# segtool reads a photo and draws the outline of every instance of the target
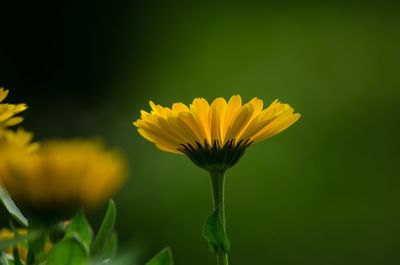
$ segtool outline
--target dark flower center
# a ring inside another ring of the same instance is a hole
[[[196,165],[209,171],[213,171],[218,170],[224,171],[233,166],[238,162],[245,152],[246,148],[251,144],[250,139],[245,140],[241,140],[237,143],[235,139],[231,139],[221,146],[219,141],[215,140],[212,145],[208,144],[206,140],[203,145],[197,142],[194,147],[192,144],[182,144],[178,150],[188,156]]]

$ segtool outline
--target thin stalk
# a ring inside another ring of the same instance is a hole
[[[214,172],[210,172],[211,176],[211,182],[213,197],[213,206],[214,212],[218,207],[220,216],[224,231],[226,232],[226,228],[225,205],[225,180],[224,171],[212,171]],[[217,264],[220,265],[228,265],[228,254],[224,253],[220,250],[218,250],[217,253]]]

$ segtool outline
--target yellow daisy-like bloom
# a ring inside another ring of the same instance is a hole
[[[230,98],[228,102],[223,98],[217,98],[210,104],[203,98],[196,98],[189,107],[181,103],[176,103],[170,108],[157,105],[150,100],[151,112],[141,111],[141,118],[133,123],[138,128],[138,132],[145,138],[156,145],[161,150],[173,153],[186,155],[199,166],[209,170],[224,170],[236,164],[248,146],[274,136],[289,127],[299,119],[300,114],[294,112],[293,108],[276,100],[263,110],[263,100],[254,97],[250,102],[243,104],[240,96],[236,95]]]
[[[126,176],[126,165],[124,157],[117,151],[106,149],[102,142],[94,140],[77,140],[51,141],[42,143],[37,153],[31,154],[21,151],[12,155],[8,152],[0,152],[0,180],[6,188],[13,199],[26,210],[36,215],[44,215],[49,214],[62,216],[73,212],[79,207],[93,207],[111,197],[122,184]]]
[[[16,125],[22,122],[23,118],[18,116],[14,116],[27,109],[27,105],[25,104],[13,104],[1,103],[7,96],[9,92],[9,91],[4,89],[0,87],[0,129]]]

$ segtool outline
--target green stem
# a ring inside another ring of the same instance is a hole
[[[217,208],[219,209],[219,213],[223,227],[223,228],[226,233],[226,229],[225,206],[224,204],[225,198],[224,199],[225,194],[225,180],[224,171],[212,171],[214,172],[210,172],[211,176],[211,183],[213,194],[213,206],[214,212]],[[228,254],[224,253],[220,250],[218,250],[217,253],[217,264],[220,265],[228,265]]]

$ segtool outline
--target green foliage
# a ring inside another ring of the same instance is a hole
[[[70,264],[79,265],[84,265],[88,264],[89,258],[89,254],[88,250],[85,245],[85,242],[82,241],[78,234],[72,236],[68,236],[64,239],[55,245],[50,253],[46,263],[46,265],[72,265]]]
[[[8,265],[10,264],[7,258],[5,253],[3,252],[4,253],[0,253],[0,265]]]
[[[28,226],[28,221],[21,212],[15,204],[4,187],[0,184],[0,199],[3,204],[7,210],[10,214],[12,216],[22,225],[26,227]]]
[[[99,230],[93,243],[91,247],[91,254],[97,259],[105,259],[112,258],[113,253],[115,253],[116,243],[114,232],[114,228],[116,217],[116,207],[114,201],[110,199],[108,206],[105,216]]]
[[[76,213],[76,214],[69,225],[66,232],[65,236],[66,238],[71,237],[72,237],[76,234],[78,234],[80,238],[85,245],[86,249],[90,250],[89,249],[92,239],[92,230],[90,226],[82,209]]]
[[[109,238],[105,243],[102,254],[102,257],[107,259],[111,259],[115,257],[117,253],[118,245],[118,237],[116,233],[114,231]]]
[[[230,248],[230,243],[227,237],[222,221],[221,222],[219,207],[217,207],[214,211],[206,220],[203,230],[203,234],[209,244],[210,250],[213,254],[218,253],[216,252],[221,251],[227,254]]]
[[[99,231],[92,245],[92,240],[93,234],[90,225],[85,216],[83,210],[79,210],[69,224],[65,234],[64,239],[57,243],[51,252],[48,259],[47,264],[51,265],[76,264],[88,264],[91,255],[94,260],[94,263],[106,264],[116,253],[117,239],[114,229],[116,214],[116,208],[114,202],[110,199],[106,213]],[[72,262],[70,263],[62,263],[64,262]]]
[[[165,248],[161,251],[154,257],[148,262],[147,261],[146,265],[173,265],[173,259],[171,251],[169,248]]]
[[[116,217],[116,209],[114,201],[110,200],[108,204],[107,210],[99,230],[94,240],[92,229],[82,209],[78,211],[69,223],[59,223],[51,227],[29,227],[29,232],[27,236],[20,236],[14,228],[15,237],[7,240],[0,240],[0,265],[22,265],[26,264],[33,265],[96,265],[132,265],[131,260],[132,256],[121,256],[114,259],[117,253],[118,239],[114,229]],[[171,250],[166,247],[145,265],[173,265]],[[28,259],[26,262],[20,258],[18,250],[16,247],[18,243],[29,249]],[[49,253],[45,253],[45,245],[49,238],[54,245]],[[12,255],[5,254],[4,250],[9,247],[14,247]],[[15,209],[19,211],[15,205]]]

